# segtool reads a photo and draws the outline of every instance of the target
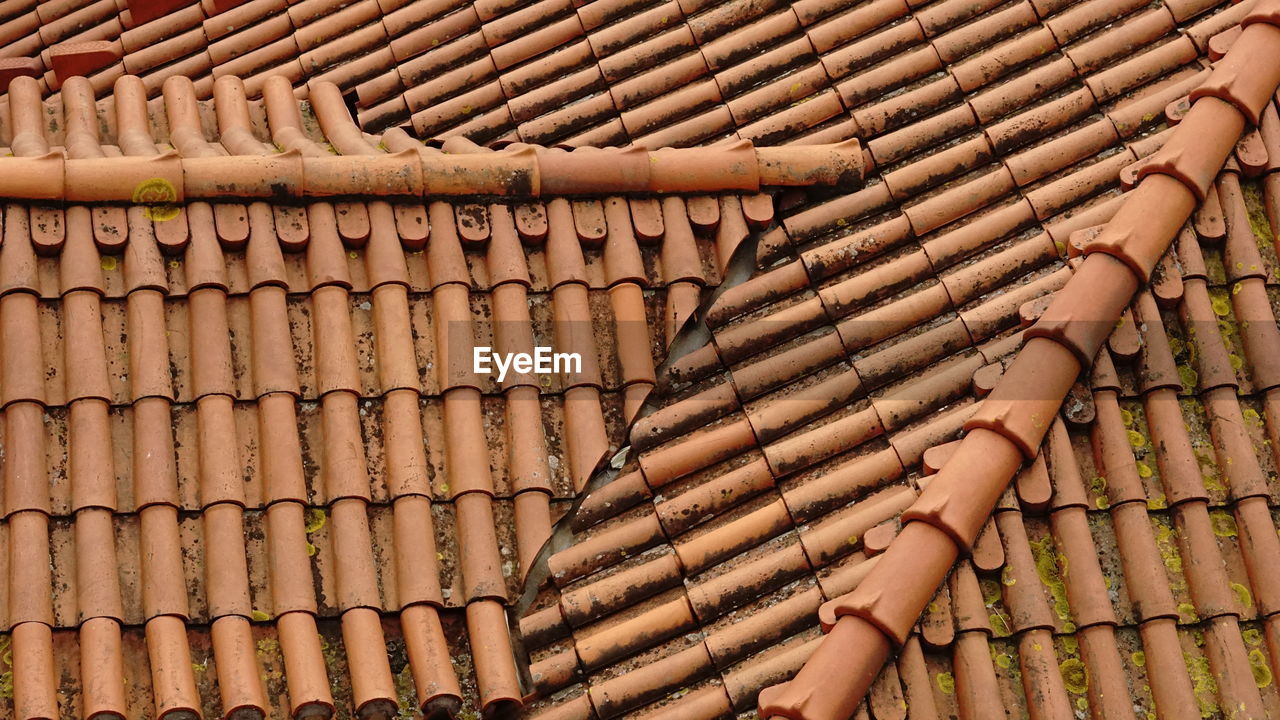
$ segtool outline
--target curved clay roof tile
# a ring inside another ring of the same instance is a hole
[[[8,92],[0,311],[4,348],[8,592],[16,716],[53,716],[60,694],[89,714],[129,715],[140,701],[161,713],[268,714],[516,712],[543,717],[710,717],[745,711],[758,701],[785,717],[1055,715],[1200,714],[1212,704],[1258,714],[1275,698],[1264,679],[1276,661],[1254,626],[1278,605],[1272,563],[1279,550],[1267,489],[1276,411],[1267,215],[1275,204],[1273,72],[1248,73],[1274,45],[1274,3],[1174,0],[1153,9],[1134,2],[871,2],[599,4],[370,0],[358,3],[207,0],[155,16],[157,4],[24,0],[0,10],[0,83]],[[479,344],[518,354],[543,342],[584,355],[582,372],[479,377],[459,358]],[[595,472],[630,427],[634,452]],[[120,487],[112,439],[131,448]],[[62,652],[71,632],[88,664]],[[513,636],[503,612],[513,606],[523,633]],[[851,193],[876,168],[885,181]],[[426,146],[394,123],[434,136]]]
[[[1186,120],[1181,124],[1164,151],[1171,158],[1178,158],[1141,174],[1145,179],[1151,172],[1165,172],[1165,168],[1183,178],[1196,177],[1195,173],[1215,172],[1235,142],[1235,138],[1243,127],[1243,119],[1237,113],[1235,123],[1230,122],[1231,118],[1217,106],[1197,102]],[[1009,372],[1000,382],[988,400],[984,402],[984,409],[966,425],[972,428],[982,427],[994,429],[1001,436],[1010,440],[1026,454],[1039,443],[1043,430],[1037,432],[1034,428],[1043,426],[1035,422],[1035,416],[1042,416],[1048,408],[1038,408],[1031,416],[1030,425],[1009,412],[1019,401],[1012,401],[1012,395],[1000,402],[1008,394],[1007,388],[1019,388],[1015,393],[1021,402],[1039,393],[1026,384],[1019,385],[1015,384],[1026,373],[1019,373],[1019,369],[1033,367],[1016,361]],[[857,681],[852,688],[847,687],[838,692],[832,693],[805,680],[809,675],[803,672],[784,689],[780,688],[775,692],[767,691],[761,695],[761,715],[776,715],[795,718],[841,717],[839,713],[822,709],[829,705],[814,705],[815,692],[818,697],[835,697],[823,703],[842,703],[838,706],[845,714],[852,710],[851,700],[861,696],[869,685],[869,680]],[[1160,246],[1160,251],[1135,248],[1131,250],[1127,245],[1105,245],[1091,244],[1090,249],[1100,249],[1104,247],[1125,247],[1122,257],[1132,257],[1129,253],[1138,252],[1142,260],[1128,259],[1131,272],[1139,273],[1138,280],[1144,280],[1155,260],[1176,234],[1176,224],[1172,229],[1167,226],[1153,232],[1151,244]],[[874,603],[874,590],[868,589],[867,604],[855,605],[851,610],[866,620],[872,621],[878,629],[901,642],[906,636],[897,633],[902,626],[887,618],[897,617],[887,610],[879,610]],[[1217,140],[1214,145],[1197,144],[1199,151],[1194,156],[1189,153],[1182,155],[1172,154],[1171,144],[1192,136],[1193,128],[1201,128]],[[994,498],[990,496],[974,504],[969,512],[957,515],[955,520],[942,527],[955,527],[953,523],[966,516],[969,523],[976,519],[984,516],[988,508],[994,506]],[[1033,349],[1048,353],[1053,346],[1061,349],[1056,340],[1049,344],[1032,339],[1017,360],[1028,360]],[[1090,357],[1101,341],[1102,334],[1098,334],[1095,339],[1080,346],[1074,343],[1068,346],[1085,358]],[[1012,473],[1012,465],[1007,468],[993,469],[990,475],[995,479],[990,486],[994,488],[1002,486]],[[1045,381],[1052,377],[1071,381],[1067,371],[1079,366],[1068,361],[1055,366],[1063,368],[1060,372],[1055,370],[1048,371]],[[1170,214],[1180,224],[1191,214],[1192,204],[1184,203],[1171,209]],[[1084,299],[1069,299],[1060,293],[1048,311],[1053,314],[1059,306],[1092,302]],[[1144,208],[1143,201],[1146,196],[1134,195],[1126,203],[1117,219],[1122,219],[1126,210],[1130,208]],[[869,650],[862,650],[860,654],[874,658],[884,658],[883,646],[872,643]],[[907,547],[906,532],[916,525],[909,522],[901,537],[890,545],[888,552],[892,553],[896,546]],[[967,541],[976,536],[976,527],[968,523],[966,530],[954,536],[961,541]],[[930,523],[938,522],[935,516],[914,515],[914,510],[904,514],[904,519],[920,519]],[[1078,279],[1090,278],[1096,271],[1087,263],[1078,270]],[[1106,314],[1116,318],[1123,309],[1123,305],[1113,304],[1112,309],[1102,312],[1101,320],[1106,321]],[[1060,390],[1046,393],[1055,405],[1065,393],[1066,387],[1059,382]],[[1204,182],[1188,183],[1187,190],[1181,191],[1189,195],[1188,190],[1196,191],[1198,196],[1203,196]],[[929,573],[929,581],[921,580],[920,585],[931,588],[936,584],[934,578],[941,577],[942,571]],[[849,648],[855,647],[831,636],[822,644]],[[1259,42],[1273,32],[1273,28],[1269,28],[1252,36],[1252,42]],[[933,490],[945,487],[945,483],[935,480],[925,495],[931,495]],[[1136,286],[1129,275],[1129,291],[1118,294],[1127,299]],[[866,627],[861,622],[849,623],[849,632]],[[1270,43],[1267,51],[1280,53],[1280,43]],[[819,668],[819,657],[816,653],[807,667]],[[912,608],[922,608],[927,598],[921,598],[912,604]],[[1046,365],[1044,359],[1035,363],[1035,367],[1052,367],[1053,363]],[[1152,181],[1144,179],[1136,192],[1140,191]],[[957,461],[953,458],[943,469],[944,473]],[[1150,220],[1151,210],[1145,209],[1141,213]],[[953,557],[940,548],[938,552],[945,558]],[[1178,163],[1188,169],[1183,172],[1177,172]],[[1221,118],[1217,122],[1207,119],[1214,117],[1214,112]],[[1204,125],[1195,124],[1192,119],[1204,120]],[[1065,327],[1073,327],[1080,321],[1071,321]],[[961,449],[966,448],[972,440],[967,438]],[[1029,407],[1013,413],[1032,412]],[[974,429],[969,437],[973,438],[978,431]],[[1120,507],[1135,507],[1131,502]],[[867,588],[868,579],[860,588]],[[1151,605],[1147,602],[1144,607],[1151,609]],[[1112,504],[1120,501],[1112,498]],[[1121,269],[1122,276],[1128,274]],[[1172,600],[1164,604],[1171,606]],[[810,689],[801,690],[797,686]],[[809,711],[810,706],[817,711]],[[1156,585],[1163,584],[1156,580]]]

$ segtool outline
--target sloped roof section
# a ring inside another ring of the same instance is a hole
[[[357,129],[334,85],[315,84],[311,102],[299,103],[286,79],[268,79],[263,101],[249,99],[238,78],[219,78],[206,102],[188,78],[171,78],[150,104],[143,80],[126,75],[100,103],[89,79],[69,78],[56,98],[44,99],[34,78],[13,79],[0,129],[4,195],[0,295],[4,470],[0,573],[5,675],[0,714],[13,717],[286,717],[511,714],[523,703],[505,610],[555,521],[635,415],[655,381],[655,365],[706,287],[722,282],[726,255],[754,229],[773,226],[777,189],[858,184],[863,156],[858,142],[800,148],[754,148],[749,142],[689,151],[553,150],[528,146],[491,151],[459,137],[429,148],[397,129],[375,138]],[[543,376],[514,372],[501,380],[473,370],[474,347],[532,353],[535,344],[581,355],[581,365]]]
[[[4,519],[0,523],[0,716],[377,718],[398,715],[576,718],[756,716],[816,719],[1277,717],[1277,429],[1280,425],[1275,230],[1280,224],[1275,2],[1064,0],[333,1],[5,0],[0,14],[0,180],[0,331]],[[524,351],[536,345],[578,351],[585,366],[542,377],[472,373],[472,350]]]
[[[540,717],[720,717],[743,713],[811,720],[923,717],[1265,717],[1276,712],[1270,595],[1280,553],[1271,507],[1275,484],[1275,260],[1277,124],[1274,71],[1250,72],[1277,53],[1274,6],[1120,8],[1116,3],[1081,3],[1029,26],[1075,41],[988,88],[931,94],[961,80],[957,69],[911,86],[881,127],[858,122],[879,174],[862,191],[788,210],[780,231],[761,238],[756,275],[703,307],[707,344],[669,362],[658,381],[657,409],[631,426],[632,455],[613,481],[589,495],[546,565],[549,577],[521,622]],[[896,56],[863,75],[901,85]],[[975,19],[972,30],[1007,26],[1000,9]]]
[[[903,532],[887,546],[883,559],[852,592],[823,606],[821,613],[832,632],[794,681],[761,692],[760,711],[763,716],[834,718],[851,715],[875,673],[862,672],[847,686],[833,690],[824,682],[831,663],[855,649],[861,662],[882,664],[892,642],[901,646],[937,586],[958,553],[970,549],[1021,460],[1034,461],[1056,411],[1066,397],[1079,370],[1096,356],[1113,323],[1119,322],[1139,285],[1146,283],[1199,202],[1203,202],[1245,127],[1258,125],[1280,82],[1280,3],[1259,2],[1241,20],[1241,31],[1209,77],[1190,93],[1188,110],[1162,148],[1137,166],[1137,187],[1123,200],[1114,217],[1083,248],[1085,260],[1025,333],[1026,343],[979,408],[963,425],[968,432],[919,499],[902,514]],[[1247,538],[1263,535],[1243,548],[1253,572],[1255,586],[1266,590],[1267,600],[1280,549],[1271,523],[1246,508],[1268,493],[1251,446],[1242,436],[1242,415],[1231,374],[1216,364],[1201,364],[1201,370],[1213,370],[1201,385],[1220,443],[1245,452],[1238,460],[1225,452],[1224,465],[1240,464],[1244,469],[1224,472],[1234,499],[1243,499]],[[1154,655],[1149,676],[1159,709],[1188,708],[1195,689],[1173,651],[1177,639],[1167,617],[1173,601],[1155,580],[1145,584],[1140,573],[1154,570],[1149,537],[1122,524],[1116,540],[1131,582],[1130,594]],[[1186,583],[1195,589],[1193,614],[1206,613],[1210,624],[1206,633],[1209,661],[1220,678],[1219,697],[1228,714],[1265,715],[1260,695],[1248,681],[1235,608],[1224,589],[1225,572],[1211,552],[1204,566],[1189,570]],[[1182,502],[1172,511],[1192,567],[1197,553],[1209,550],[1207,494],[1188,476],[1181,485],[1170,470],[1166,492]],[[1141,511],[1147,495],[1132,482],[1124,457],[1116,452],[1117,487],[1109,493],[1117,523]],[[1193,343],[1215,361],[1223,354],[1217,338],[1196,322]],[[1260,257],[1255,252],[1231,258],[1229,276],[1261,272]],[[1204,287],[1195,282],[1190,291],[1191,319],[1203,321]],[[1113,448],[1115,411],[1104,394],[1101,427],[1111,426]],[[1161,439],[1185,454],[1190,442],[1184,437]],[[1020,535],[1013,516],[1001,515],[1007,534]],[[1217,186],[1219,203],[1236,188]],[[1162,430],[1176,433],[1176,419]],[[1030,696],[1039,688],[1032,676]]]
[[[1152,8],[1141,2],[1002,2],[965,0],[852,2],[843,0],[623,1],[304,0],[205,0],[197,4],[162,0],[7,1],[0,12],[0,78],[32,74],[51,92],[71,75],[86,75],[101,97],[123,73],[140,75],[150,97],[158,96],[167,77],[190,76],[200,97],[210,97],[215,79],[227,75],[244,78],[250,97],[258,97],[267,77],[284,76],[304,94],[311,80],[334,82],[353,99],[359,124],[371,132],[409,123],[421,137],[463,135],[481,143],[504,139],[543,144],[683,146],[737,136],[764,144],[819,142],[879,134],[889,126],[930,115],[933,107],[984,87],[993,89],[975,109],[984,123],[1032,95],[1045,95],[1077,75],[1090,75],[1159,39],[1169,45],[1148,60],[1165,70],[1194,60],[1202,36],[1170,37],[1174,28],[1218,5],[1212,0],[1180,0]],[[1143,78],[1143,69],[1132,67],[1098,77],[1092,89],[1108,97]],[[1108,42],[1080,42],[1122,17],[1136,22]],[[1037,73],[1012,79],[1012,69],[1031,63]]]

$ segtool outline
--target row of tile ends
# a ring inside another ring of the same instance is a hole
[[[1025,332],[1026,342],[1002,379],[964,427],[967,434],[931,484],[902,515],[903,528],[874,569],[853,592],[824,604],[819,615],[827,634],[811,658],[792,681],[764,689],[758,699],[759,717],[795,720],[845,720],[851,717],[894,648],[901,646],[958,557],[969,552],[1004,490],[1022,463],[1034,458],[1053,418],[1080,371],[1088,366],[1141,284],[1149,281],[1154,267],[1205,194],[1248,123],[1257,124],[1262,110],[1280,82],[1280,0],[1260,0],[1240,24],[1244,30],[1204,84],[1190,94],[1192,105],[1163,148],[1151,156],[1138,171],[1140,181],[1102,232],[1084,249],[1085,259],[1035,324]],[[842,682],[830,681],[837,666]]]
[[[279,152],[260,142],[244,154],[224,155],[206,140],[191,79],[171,77],[163,88],[174,151],[162,151],[149,141],[140,152],[130,153],[125,139],[140,134],[150,136],[145,89],[140,78],[125,75],[114,84],[117,133],[126,156],[109,158],[100,150],[96,109],[87,82],[69,82],[63,91],[67,117],[65,149],[50,150],[45,139],[42,99],[35,79],[15,78],[9,90],[13,157],[0,158],[0,197],[42,201],[160,204],[191,200],[255,198],[288,201],[306,198],[464,196],[536,197],[625,194],[759,192],[762,188],[809,186],[854,187],[862,181],[864,152],[856,139],[833,144],[756,147],[747,139],[707,147],[649,150],[639,147],[570,149],[511,144],[493,152],[476,146],[475,153],[447,153],[414,141],[401,131],[380,143],[385,152],[367,142],[351,118],[336,86],[320,82],[312,93],[312,106],[323,127],[356,142],[332,143],[359,152],[339,156],[312,142]],[[287,80],[273,77],[263,89],[274,140],[305,139],[298,103]],[[244,104],[244,95],[233,91],[240,81],[226,76],[217,82],[219,130],[223,136],[248,132],[247,115],[220,106]]]

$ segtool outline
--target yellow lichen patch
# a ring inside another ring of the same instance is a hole
[[[411,720],[417,716],[416,707],[417,701],[411,666],[406,663],[399,673],[394,676],[394,681],[396,690],[398,711],[396,716],[401,720]]]
[[[1262,641],[1262,635],[1259,629],[1253,628],[1242,630],[1242,636],[1245,643],[1251,646],[1258,646]]]
[[[1215,288],[1209,291],[1212,309],[1215,314],[1220,317],[1224,317],[1230,315],[1231,309],[1231,303],[1227,293],[1223,290]]]
[[[257,641],[257,653],[261,656],[270,656],[277,655],[280,650],[279,642],[272,638],[263,638]]]
[[[1120,412],[1122,423],[1127,427],[1132,426],[1134,419],[1133,414],[1129,411],[1125,409],[1121,409]]]
[[[1137,667],[1145,667],[1146,661],[1145,651],[1140,650],[1132,652],[1130,658],[1132,663]]]
[[[1229,585],[1235,594],[1242,608],[1247,609],[1253,607],[1253,602],[1250,590],[1240,583],[1233,582]]]
[[[1012,586],[1016,584],[1017,580],[1014,576],[1012,567],[1007,565],[1002,569],[1001,576],[1001,582],[1006,586]]]
[[[13,675],[11,670],[0,674],[0,697],[5,698],[13,698]],[[0,637],[0,660],[7,666],[11,668],[13,659],[12,656],[11,641],[8,636]]]
[[[255,609],[251,611],[251,619],[256,622],[265,622],[270,620],[270,616],[266,613],[260,610]]]
[[[1181,622],[1186,623],[1192,623],[1197,622],[1199,618],[1195,608],[1191,603],[1180,603],[1177,607]]]
[[[1273,244],[1275,238],[1265,211],[1265,204],[1259,187],[1257,183],[1242,184],[1242,192],[1248,214],[1250,226],[1259,247],[1264,247],[1268,244]]]
[[[949,672],[940,672],[935,677],[935,681],[938,688],[942,693],[949,695],[953,694],[955,690],[955,683],[954,676]]]
[[[1215,535],[1219,537],[1236,537],[1238,534],[1238,526],[1233,516],[1224,510],[1218,509],[1209,513],[1212,528]]]
[[[1061,620],[1068,620],[1070,616],[1070,610],[1059,564],[1060,559],[1065,565],[1065,557],[1056,552],[1056,548],[1051,537],[1046,537],[1038,541],[1033,541],[1029,543],[1034,556],[1037,574],[1042,583],[1049,589],[1054,601],[1053,605],[1055,612]]]
[[[1178,366],[1178,373],[1181,381],[1186,389],[1190,390],[1194,390],[1198,382],[1198,373],[1188,365],[1183,364]]]
[[[1090,482],[1090,491],[1096,495],[1095,500],[1095,506],[1099,509],[1107,509],[1109,506],[1109,501],[1105,494],[1107,486],[1107,479],[1103,476],[1099,475],[1094,477]]]
[[[1145,448],[1147,444],[1147,439],[1144,434],[1136,430],[1128,430],[1128,440],[1132,447],[1136,449]]]
[[[306,533],[314,533],[323,528],[327,521],[327,515],[323,509],[319,508],[308,508],[305,514],[305,524],[304,528]]]
[[[112,271],[116,269],[118,265],[117,259],[113,256],[105,255],[101,259],[100,264],[102,269],[106,271]]]
[[[1007,621],[1003,615],[997,612],[989,615],[989,620],[994,636],[999,637],[1007,637],[1012,634]]]
[[[1208,718],[1215,716],[1219,710],[1216,700],[1217,688],[1216,682],[1206,657],[1192,657],[1184,652],[1184,662],[1187,668],[1193,684],[1193,692],[1196,698],[1201,717]]]
[[[1149,510],[1162,510],[1167,508],[1167,499],[1163,494],[1150,496],[1147,501],[1147,506]]]
[[[155,222],[163,222],[175,219],[181,214],[181,206],[173,204],[158,204],[145,206],[143,213],[145,217]]]
[[[152,178],[142,182],[134,189],[131,199],[133,203],[146,205],[142,213],[150,220],[161,222],[176,218],[181,213],[181,207],[175,204],[177,200],[177,191],[173,184],[162,178]]]
[[[1262,688],[1270,686],[1273,681],[1273,674],[1269,666],[1265,655],[1262,650],[1257,647],[1249,651],[1248,656],[1251,668],[1257,687]]]
[[[1070,692],[1077,695],[1085,693],[1088,687],[1088,671],[1082,661],[1077,658],[1069,658],[1060,663],[1060,670],[1066,689]]]
[[[344,659],[341,648],[333,647],[323,635],[319,635],[319,639],[321,648],[321,652],[327,666],[332,670],[341,666]]]
[[[1220,474],[1215,466],[1202,474],[1202,481],[1207,489],[1211,491],[1225,493],[1228,489],[1220,480]]]
[[[1154,475],[1152,468],[1146,462],[1138,461],[1136,465],[1138,475],[1142,478],[1150,478]]]
[[[1007,653],[998,653],[993,651],[993,660],[996,665],[1002,669],[1007,670],[1014,665],[1012,656]]]
[[[1172,572],[1178,575],[1182,574],[1182,561],[1177,547],[1175,531],[1170,527],[1162,522],[1155,522],[1155,534],[1158,548],[1165,566]]]
[[[1071,655],[1077,654],[1079,649],[1079,643],[1077,638],[1073,635],[1065,635],[1060,638],[1063,648],[1065,652]]]

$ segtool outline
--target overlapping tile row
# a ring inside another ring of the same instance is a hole
[[[773,224],[773,200],[761,193],[696,196],[636,194],[602,182],[596,194],[513,200],[486,194],[414,197],[375,193],[293,203],[277,198],[132,197],[127,205],[58,199],[6,202],[0,248],[0,395],[4,467],[0,605],[7,677],[0,706],[13,717],[360,716],[506,711],[522,701],[504,610],[559,514],[614,445],[655,382],[655,363],[749,229]],[[250,101],[239,78],[219,79],[209,104],[188,78],[170,79],[159,103],[148,104],[145,82],[131,75],[116,81],[110,103],[98,103],[90,80],[70,78],[56,101],[44,102],[35,79],[14,79],[0,135],[16,159],[65,153],[67,168],[80,161],[118,162],[124,185],[138,158],[332,157],[438,153],[398,130],[373,138],[357,129],[336,86],[316,85],[312,103],[300,106],[286,80],[267,80],[262,102]],[[514,371],[500,379],[473,370],[473,347],[531,354],[536,344],[579,354],[583,361],[552,376]],[[485,148],[454,138],[443,149],[483,169]],[[775,168],[820,179],[808,166],[782,162]],[[480,171],[455,180],[490,187]]]
[[[1062,396],[1029,403],[1040,383],[1024,387],[1007,414],[978,400],[994,389],[1052,293],[1080,297],[1075,325],[1100,344],[1117,324],[1089,303],[1111,302],[1118,317],[1138,284],[1131,266],[1144,267],[1151,295],[1170,308],[1183,298],[1185,262],[1153,245],[1128,265],[1104,253],[1086,264],[1077,255],[1107,242],[1101,228],[1123,205],[1117,190],[1177,151],[1160,149],[1187,110],[1186,95],[1205,81],[1200,51],[1217,58],[1239,31],[1225,32],[1251,8],[1238,6],[1196,21],[1183,37],[1196,38],[1189,61],[1111,55],[1110,84],[1068,81],[1047,98],[1009,81],[1002,108],[975,124],[981,95],[962,96],[953,112],[935,104],[923,119],[866,140],[883,180],[861,191],[786,211],[781,229],[761,239],[757,277],[725,292],[706,312],[712,340],[673,363],[659,382],[663,406],[631,428],[634,457],[617,479],[590,495],[574,522],[575,540],[548,561],[552,579],[521,624],[546,717],[639,716],[714,717],[753,709],[759,690],[790,678],[819,645],[819,624],[841,628],[811,676],[851,703],[837,708],[761,700],[806,717],[848,717],[863,696],[848,683],[875,678],[890,649],[885,627],[892,627],[905,687],[886,675],[872,685],[871,716],[900,717],[902,691],[914,716],[958,699],[955,678],[966,692],[962,717],[995,717],[997,701],[1021,712],[1077,712],[1078,707],[1027,705],[1024,698],[1063,684],[1065,653],[1050,674],[1043,648],[1087,643],[1059,618],[1046,628],[1018,617],[1018,640],[1027,688],[974,687],[970,662],[990,657],[973,633],[989,611],[958,625],[951,603],[970,600],[977,583],[954,574],[947,595],[931,598],[957,556],[957,542],[929,519],[905,524],[916,547],[881,560],[906,508],[918,513],[940,495],[916,469],[939,469],[963,427],[987,444],[936,480],[941,486],[1007,469],[1009,475],[1041,445],[1028,434],[1011,443],[999,423],[1055,417]],[[1013,513],[987,520],[987,510],[965,514],[971,578],[997,581],[1034,554],[1018,523],[1036,527],[1058,497],[1046,463],[1038,459],[1021,471]],[[1088,383],[1071,383],[1083,361],[1053,339],[1029,340],[1013,376],[1037,367],[1071,371],[1058,380],[1076,438],[1088,438],[1095,402]],[[1251,177],[1275,167],[1261,134],[1250,130],[1235,149],[1232,162]],[[1124,23],[1079,39],[1080,47],[1133,46],[1142,23]],[[1129,690],[1104,684],[1116,675],[1098,679],[1111,698],[1092,700],[1093,717],[1122,717]],[[1127,364],[1140,354],[1132,310],[1108,346]],[[1244,125],[1223,102],[1216,150],[1229,152]],[[1075,37],[1109,21],[1088,3],[1061,16],[1060,23],[1083,22]],[[881,565],[893,596],[846,596]],[[848,613],[862,614],[865,601],[879,613],[850,639]],[[1191,192],[1155,173],[1144,182],[1176,197]],[[924,643],[930,668],[955,649],[957,667],[925,674]],[[1005,613],[1039,613],[1039,604],[1019,597]],[[1231,580],[1254,594],[1259,570],[1242,580],[1237,562]],[[1207,227],[1224,213],[1207,202],[1197,215]],[[1077,463],[1088,469],[1091,444],[1077,439]],[[1203,519],[1191,506],[1161,517]],[[1237,687],[1221,707],[1253,697]],[[1152,221],[1177,208],[1146,206]],[[1046,591],[1051,610],[1067,601]],[[1186,553],[1205,554],[1203,536]],[[1265,558],[1274,529],[1254,556]],[[1130,383],[1121,394],[1129,402],[1138,394]],[[1204,182],[1216,202],[1224,191]],[[1266,367],[1264,349],[1250,362]],[[1139,623],[1130,607],[1124,625]]]
[[[410,120],[421,134],[461,132],[473,137],[509,137],[548,143],[611,145],[632,142],[648,146],[703,143],[741,136],[764,143],[819,142],[851,137],[870,137],[968,93],[989,89],[977,117],[996,112],[1020,95],[1049,93],[1062,84],[1092,77],[1091,89],[1111,97],[1142,76],[1128,69],[1107,74],[1098,72],[1138,45],[1081,44],[1080,37],[1128,14],[1136,26],[1125,29],[1126,40],[1137,44],[1175,36],[1174,29],[1218,5],[1212,2],[1181,2],[1143,14],[1139,3],[1097,4],[1071,10],[1061,2],[816,2],[583,2],[550,1],[477,5],[468,28],[452,14],[440,23],[448,41],[422,55],[434,75],[389,72],[357,85],[357,106],[366,127]],[[1197,54],[1189,39],[1184,38],[1146,61],[1169,68],[1192,61]],[[1002,89],[1013,69],[1030,66],[1035,72]]]
[[[904,643],[907,631],[956,556],[973,542],[986,516],[1021,461],[1033,459],[1055,411],[1070,390],[1074,374],[1091,361],[1140,283],[1146,283],[1198,200],[1204,199],[1220,164],[1229,156],[1247,122],[1256,125],[1280,78],[1272,74],[1252,75],[1252,86],[1239,79],[1246,63],[1264,61],[1280,49],[1269,6],[1258,4],[1244,20],[1250,24],[1212,74],[1192,92],[1189,111],[1163,147],[1136,167],[1139,184],[1105,227],[1082,243],[1087,258],[1027,332],[1028,342],[965,427],[969,432],[938,477],[903,516],[903,533],[886,549],[886,556],[854,592],[829,604],[824,614],[831,632],[796,679],[761,694],[761,713],[791,717],[836,717],[851,714],[892,645]],[[816,690],[825,662],[860,645],[861,682],[835,691]],[[888,573],[922,554],[941,560],[908,576],[893,578]],[[1185,705],[1160,691],[1162,710],[1173,713]],[[1150,644],[1169,646],[1167,631]],[[1139,556],[1122,553],[1128,564],[1140,564]]]
[[[458,28],[470,27],[470,21],[456,12],[461,5],[406,0],[347,2],[340,0],[289,2],[285,0],[209,0],[205,3],[168,0],[70,0],[63,2],[9,0],[0,7],[0,75],[6,85],[9,78],[26,75],[38,78],[45,91],[56,91],[67,77],[86,75],[99,97],[110,92],[113,81],[126,74],[140,75],[150,96],[157,96],[165,79],[175,76],[193,78],[200,98],[210,97],[215,79],[224,76],[243,77],[251,96],[258,97],[266,78],[281,75],[304,90],[310,80],[334,80],[349,91],[358,79],[404,67],[405,72],[422,72],[426,51],[458,35]]]
[[[441,59],[475,59],[463,69],[423,79],[419,88],[386,75],[357,87],[358,103],[369,127],[410,118],[420,133],[464,132],[470,135],[539,138],[541,142],[665,145],[744,137],[763,142],[822,142],[835,138],[876,136],[886,124],[898,124],[958,95],[990,88],[988,111],[1024,91],[1045,94],[1062,83],[1090,76],[1117,58],[1117,48],[1094,46],[1068,60],[1059,49],[1100,25],[1139,9],[1139,4],[1109,4],[1071,12],[1053,27],[1044,20],[1067,9],[1065,3],[909,3],[899,0],[870,3],[587,3],[576,8],[567,3],[501,4],[500,13],[476,6],[480,21],[473,34],[429,52]],[[1144,20],[1130,38],[1145,32],[1154,40],[1216,5],[1212,3],[1181,3]],[[1006,91],[996,87],[1012,69],[1035,63],[1039,78],[1025,78]],[[1133,78],[1122,72],[1096,79],[1104,95]],[[1183,42],[1161,54],[1163,63],[1177,63],[1189,46]],[[419,99],[442,104],[439,110]],[[507,35],[517,29],[528,36]]]
[[[1154,70],[1168,70],[1194,60],[1204,37],[1173,32],[1220,4],[1209,0],[1180,0],[1152,9],[1141,3],[994,2],[877,0],[870,2],[638,2],[548,0],[483,2],[380,0],[261,0],[125,7],[121,1],[46,3],[10,0],[0,12],[0,75],[32,74],[51,90],[72,74],[87,74],[101,96],[122,73],[139,74],[153,97],[170,76],[191,76],[201,97],[209,97],[216,77],[243,76],[251,96],[258,96],[266,77],[285,76],[305,96],[313,81],[334,81],[354,100],[360,125],[374,131],[409,123],[421,137],[463,135],[481,143],[502,139],[544,144],[682,146],[740,137],[766,144],[869,138],[969,93],[982,95],[973,110],[979,123],[1004,112],[1010,102],[1084,80],[1101,103]],[[953,112],[938,119],[956,133],[976,120]],[[1104,26],[1116,31],[1104,40],[1095,30]],[[1150,46],[1143,61],[1128,54]],[[1032,71],[1012,78],[1019,66]]]

